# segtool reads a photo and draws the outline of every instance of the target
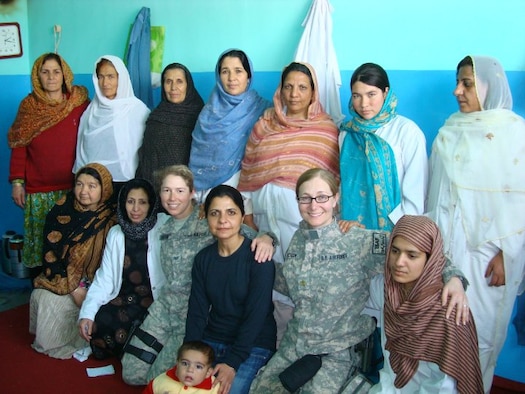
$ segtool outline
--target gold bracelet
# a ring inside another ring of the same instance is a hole
[[[23,185],[25,183],[24,179],[15,179],[11,181],[12,184],[16,184]]]

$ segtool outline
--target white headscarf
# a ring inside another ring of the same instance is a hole
[[[440,130],[436,138],[432,154],[440,157],[451,182],[452,192],[457,194],[463,219],[463,227],[468,241],[473,248],[489,241],[499,240],[525,230],[525,120],[511,111],[512,97],[506,76],[500,63],[494,58],[472,56],[477,93],[482,110],[469,113],[458,112],[450,116]]]
[[[505,109],[512,110],[512,97],[507,78],[502,66],[497,59],[491,57],[481,56],[472,56],[474,66],[473,69],[478,97],[482,110],[501,109]]]
[[[121,182],[134,178],[138,162],[138,151],[142,143],[146,120],[150,111],[144,103],[135,97],[129,74],[121,58],[109,55],[104,55],[95,61],[95,69],[92,77],[96,95],[82,116],[80,121],[75,165],[73,169],[74,173],[87,163],[97,162],[106,166],[111,173],[114,181]],[[109,60],[113,64],[118,74],[118,83],[117,94],[114,99],[107,99],[100,90],[96,70],[98,63],[103,59]]]

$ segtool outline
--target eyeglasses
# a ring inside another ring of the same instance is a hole
[[[297,200],[300,204],[310,204],[314,200],[318,203],[326,203],[330,198],[334,196],[335,195],[329,195],[331,196],[325,195],[320,195],[315,197],[305,196],[298,197]]]

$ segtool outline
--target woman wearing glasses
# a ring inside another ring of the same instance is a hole
[[[302,387],[301,393],[337,393],[358,366],[359,358],[354,347],[370,335],[375,328],[375,323],[370,316],[361,314],[369,295],[370,278],[383,271],[390,233],[378,230],[368,230],[355,226],[345,234],[340,230],[338,222],[334,217],[334,210],[339,200],[339,186],[335,177],[328,171],[316,168],[308,170],[299,177],[296,187],[296,193],[300,214],[303,219],[293,237],[286,253],[284,265],[276,265],[276,276],[275,289],[289,296],[296,306],[283,338],[277,351],[263,370],[259,372],[251,387],[251,393],[265,394],[288,393],[277,376],[297,360],[308,354],[322,355],[322,366],[312,379]],[[454,290],[455,295],[450,299],[447,315],[451,313],[452,307],[465,304],[461,282],[456,278],[452,278],[450,283],[445,286],[443,294],[444,298]],[[449,264],[443,272],[444,280],[461,274]]]

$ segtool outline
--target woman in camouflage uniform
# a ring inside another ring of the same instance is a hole
[[[179,347],[183,342],[189,297],[191,289],[191,271],[195,255],[206,246],[210,245],[214,240],[209,230],[207,220],[201,219],[199,214],[200,208],[193,200],[194,193],[193,174],[185,165],[176,165],[165,168],[160,175],[161,182],[160,197],[163,208],[171,216],[159,230],[161,245],[160,257],[162,268],[166,276],[166,283],[162,288],[158,297],[149,308],[147,317],[141,325],[135,330],[135,334],[125,348],[125,353],[122,359],[123,378],[126,383],[134,385],[143,385],[172,367]],[[241,233],[253,240],[252,246],[256,251],[256,260],[260,262],[270,260],[273,253],[272,240],[267,234],[255,239],[255,232],[246,226],[242,226]]]
[[[340,230],[338,221],[334,217],[334,211],[339,199],[339,186],[333,175],[323,169],[309,169],[298,178],[296,192],[300,213],[303,219],[288,248],[282,270],[277,265],[276,289],[290,297],[296,306],[293,317],[288,326],[278,350],[269,362],[260,372],[251,386],[251,393],[262,394],[288,393],[280,382],[278,375],[295,361],[308,354],[322,355],[322,366],[313,378],[300,389],[300,393],[337,393],[358,368],[359,359],[354,347],[369,336],[375,328],[375,322],[370,316],[361,314],[369,295],[370,280],[375,275],[383,271],[389,236],[388,232],[352,227],[346,234]],[[444,297],[452,291],[451,284],[458,295],[451,298],[449,308],[464,304],[464,294],[461,283],[457,278],[452,278],[452,283],[445,286]],[[445,281],[452,276],[462,276],[450,264],[443,274]]]

